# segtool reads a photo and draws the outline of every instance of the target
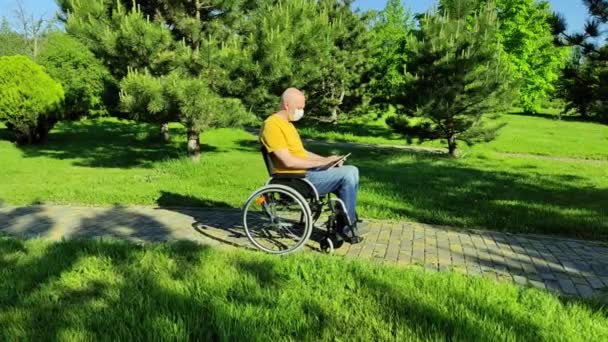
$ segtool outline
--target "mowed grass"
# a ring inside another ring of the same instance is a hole
[[[526,115],[515,113],[503,115],[497,120],[489,121],[490,125],[504,123],[508,124],[500,133],[496,140],[489,143],[481,144],[470,147],[461,142],[459,148],[467,153],[474,152],[490,152],[528,154],[561,158],[576,158],[608,161],[608,126],[595,123],[577,121],[577,117],[565,116],[560,121],[557,115],[550,114]],[[385,123],[385,116],[365,122],[352,121],[337,125],[312,125],[302,129],[302,135],[307,138],[329,141],[350,142],[369,144],[400,145],[409,145],[405,137],[392,131]],[[416,146],[439,148],[446,148],[446,144],[440,141],[427,142],[417,145],[415,138],[411,145]]]
[[[248,193],[259,187],[267,174],[250,134],[239,130],[216,130],[203,134],[202,161],[198,164],[192,163],[186,155],[185,135],[180,125],[172,125],[174,142],[168,145],[158,142],[156,127],[149,125],[136,125],[131,121],[105,120],[58,124],[46,145],[18,147],[6,141],[0,141],[0,153],[3,163],[2,183],[0,187],[0,199],[15,204],[28,204],[42,202],[69,204],[100,205],[124,204],[202,206],[209,207],[232,207],[241,205]]]
[[[482,278],[467,277],[453,273],[430,274],[417,267],[404,269],[320,255],[302,254],[281,258],[245,251],[225,251],[183,242],[158,245],[138,246],[112,241],[73,241],[57,243],[0,238],[0,340],[114,341],[137,340],[303,341],[339,340],[344,341],[428,340],[495,341],[551,340],[570,341],[600,341],[608,339],[608,312],[597,302],[558,298],[547,292]]]
[[[361,182],[358,213],[363,217],[385,219],[402,219],[460,227],[550,234],[608,240],[608,163],[601,161],[539,159],[533,156],[515,157],[498,154],[489,150],[471,151],[462,158],[456,160],[440,156],[374,148],[330,148],[311,145],[309,149],[326,154],[352,152],[351,162],[360,168]],[[84,205],[138,204],[147,205],[240,208],[251,192],[263,185],[267,175],[255,137],[241,130],[221,129],[202,134],[203,156],[200,164],[193,164],[185,155],[185,142],[179,126],[173,126],[174,144],[164,145],[156,142],[157,127],[114,120],[61,123],[52,133],[48,145],[20,147],[0,140],[0,154],[2,158],[2,182],[0,186],[0,199],[10,204],[25,205],[42,202]]]

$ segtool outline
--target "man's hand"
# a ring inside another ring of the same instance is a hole
[[[343,166],[344,163],[343,156],[331,156],[325,158],[326,162],[326,166],[327,164],[328,166],[334,164],[336,161],[341,160],[336,166],[339,167]]]

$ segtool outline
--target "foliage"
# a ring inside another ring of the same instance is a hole
[[[519,105],[527,112],[537,113],[542,100],[551,96],[555,89],[555,83],[559,78],[561,69],[564,65],[568,54],[568,50],[554,45],[550,26],[551,8],[547,1],[527,0],[498,0],[497,5],[499,9],[500,35],[503,49],[506,53],[506,58],[509,63],[514,82],[519,85]]]
[[[50,76],[61,83],[65,91],[64,118],[69,119],[76,119],[82,116],[101,116],[109,114],[105,103],[110,101],[104,101],[104,97],[107,93],[107,89],[112,85],[112,78],[107,70],[84,45],[74,38],[62,33],[53,33],[45,38],[44,46],[38,58],[38,62],[45,67]]]
[[[563,16],[556,14],[553,19],[553,30],[556,44],[576,47],[572,60],[565,69],[559,84],[559,96],[566,101],[566,110],[576,108],[583,117],[593,116],[598,119],[608,123],[608,44],[605,44],[605,28],[608,23],[608,0],[583,0],[590,13],[590,18],[585,26],[584,33],[567,33],[567,24]]]
[[[497,20],[495,6],[488,4],[478,11],[473,8],[466,10],[459,6],[465,2],[457,1],[454,7],[445,8],[440,12],[427,15],[422,19],[420,32],[407,40],[407,51],[408,64],[406,72],[407,82],[396,98],[395,104],[399,106],[404,114],[391,119],[390,123],[397,131],[423,139],[445,139],[451,156],[457,155],[457,140],[462,140],[470,144],[479,141],[487,141],[492,139],[500,127],[486,128],[481,120],[483,116],[496,109],[507,98],[509,81],[507,77],[508,69],[500,52]]]
[[[590,123],[541,116],[505,115],[500,118],[509,124],[495,141],[464,148],[465,155],[459,159],[445,158],[442,154],[390,149],[374,146],[309,143],[309,148],[316,153],[329,154],[354,153],[350,159],[360,170],[361,180],[358,204],[359,214],[365,219],[404,220],[445,225],[465,229],[473,227],[512,232],[540,233],[594,239],[608,239],[608,219],[604,204],[608,201],[608,180],[606,176],[608,161],[608,126]],[[201,135],[201,147],[205,157],[196,165],[187,156],[185,139],[174,139],[170,144],[163,144],[154,139],[158,133],[155,125],[111,119],[59,123],[43,149],[22,148],[0,140],[4,180],[0,185],[0,195],[6,203],[20,205],[47,203],[111,206],[117,203],[137,205],[240,209],[247,197],[268,179],[256,138],[246,131],[234,129],[210,130]],[[358,130],[354,134],[368,134],[371,138],[392,137],[390,129],[367,129],[362,123],[354,126],[339,123],[333,130]],[[180,124],[170,124],[174,134],[185,135],[187,130]],[[376,144],[380,141],[357,138],[359,142]],[[342,140],[355,141],[344,133]]]
[[[68,33],[77,38],[87,46],[108,68],[113,76],[119,81],[126,75],[129,69],[146,69],[156,75],[162,74],[168,70],[168,61],[176,57],[172,51],[173,43],[170,31],[165,27],[148,19],[137,7],[130,12],[120,2],[103,0],[81,1],[64,0],[60,2],[64,11],[70,11],[68,16],[64,19]]]
[[[178,73],[173,73],[165,77],[155,77],[147,73],[139,73],[133,70],[121,82],[121,101],[123,109],[133,114],[135,118],[144,121],[159,120],[160,122],[179,121],[188,128],[188,149],[194,159],[198,159],[200,154],[200,145],[199,136],[201,132],[212,127],[234,127],[246,122],[248,115],[238,100],[221,98],[210,89],[204,80],[192,78]],[[146,120],[146,116],[152,116]]]
[[[463,9],[481,8],[489,3],[495,3],[498,11],[499,36],[505,60],[509,66],[512,86],[517,93],[516,106],[523,108],[524,112],[534,113],[538,111],[542,102],[553,94],[556,82],[565,63],[568,53],[567,49],[556,47],[553,42],[553,37],[550,23],[552,18],[551,7],[547,0],[476,0],[467,2]],[[456,7],[459,0],[441,0],[442,7]]]
[[[20,54],[25,55],[27,50],[27,45],[25,41],[22,36],[15,32],[6,18],[2,18],[0,22],[0,56],[10,56]]]
[[[36,64],[27,57],[18,55],[16,56],[0,57],[0,120],[5,122],[18,142],[31,144],[44,141],[48,133],[59,118],[58,113],[64,97],[64,92],[60,84],[55,81],[46,73],[42,67]]]
[[[407,62],[406,48],[407,40],[410,34],[414,29],[414,21],[409,11],[400,0],[388,0],[385,9],[378,14],[371,31],[372,43],[370,63],[372,66],[370,72],[370,87],[372,102],[385,109],[387,103],[390,103],[405,85],[407,80],[405,73]]]

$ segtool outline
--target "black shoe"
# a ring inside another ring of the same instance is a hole
[[[363,241],[363,237],[359,235],[356,227],[353,232],[353,229],[349,226],[347,225],[342,228],[341,234],[340,234],[344,240],[352,244],[357,244],[362,242]]]

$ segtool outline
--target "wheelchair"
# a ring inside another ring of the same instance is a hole
[[[346,242],[353,244],[363,241],[358,235],[354,224],[350,219],[344,202],[333,194],[320,194],[311,182],[305,178],[305,174],[283,173],[273,173],[273,161],[270,154],[262,144],[261,151],[268,173],[270,177],[262,188],[255,191],[247,200],[243,208],[243,224],[247,237],[254,246],[260,250],[272,254],[283,255],[295,252],[301,249],[310,239],[316,223],[324,212],[330,213],[325,224],[326,229],[319,242],[321,250],[327,253],[332,253]]]

